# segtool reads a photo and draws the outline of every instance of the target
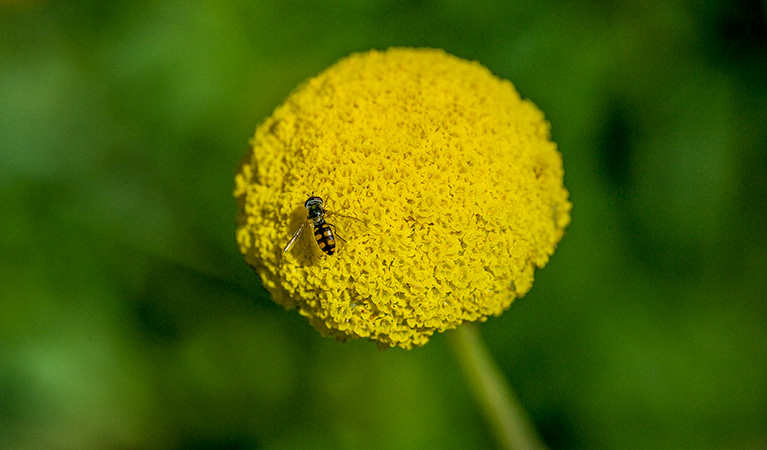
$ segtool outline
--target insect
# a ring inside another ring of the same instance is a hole
[[[293,235],[283,251],[283,253],[288,252],[292,247],[301,234],[304,228],[307,224],[311,224],[314,229],[314,236],[318,246],[326,255],[334,255],[336,246],[335,235],[332,229],[333,225],[326,222],[325,217],[326,213],[323,200],[319,197],[311,194],[304,205],[308,212],[307,218]]]

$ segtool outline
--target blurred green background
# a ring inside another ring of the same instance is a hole
[[[574,220],[548,267],[538,272],[532,292],[480,329],[551,449],[767,449],[767,29],[764,1],[609,0],[600,2],[467,0],[325,1],[2,1],[0,10],[0,449],[443,449],[494,448],[494,444],[441,335],[421,349],[380,351],[368,341],[339,344],[318,335],[302,318],[273,304],[234,248],[233,173],[256,126],[295,86],[351,52],[391,46],[430,46],[482,62],[544,110],[563,155]]]

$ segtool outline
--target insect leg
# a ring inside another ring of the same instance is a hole
[[[325,222],[331,229],[332,227],[332,229],[334,236],[345,243],[346,243],[346,240],[341,237],[338,233],[335,225]]]

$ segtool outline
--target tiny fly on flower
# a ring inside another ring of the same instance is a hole
[[[334,232],[335,225],[326,222],[325,216],[333,215],[356,220],[364,223],[363,221],[354,217],[337,214],[326,211],[322,198],[312,193],[303,205],[307,210],[307,216],[296,231],[282,252],[287,253],[293,246],[305,228],[309,223],[314,229],[314,238],[319,248],[327,255],[332,255],[335,253],[336,245],[335,237],[344,240]]]

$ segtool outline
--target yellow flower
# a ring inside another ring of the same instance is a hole
[[[510,82],[497,78],[478,63],[465,61],[439,50],[400,48],[350,55],[300,87],[258,127],[234,182],[238,208],[236,237],[239,249],[261,278],[274,301],[286,307],[295,307],[322,333],[340,339],[369,338],[382,347],[397,346],[407,349],[425,344],[432,334],[500,314],[532,288],[534,268],[545,266],[569,223],[571,206],[563,182],[563,165],[542,112],[529,100],[522,100]],[[310,195],[321,197],[336,235],[336,253],[328,256],[319,250],[304,203]],[[304,229],[288,252],[282,251],[304,222]]]

